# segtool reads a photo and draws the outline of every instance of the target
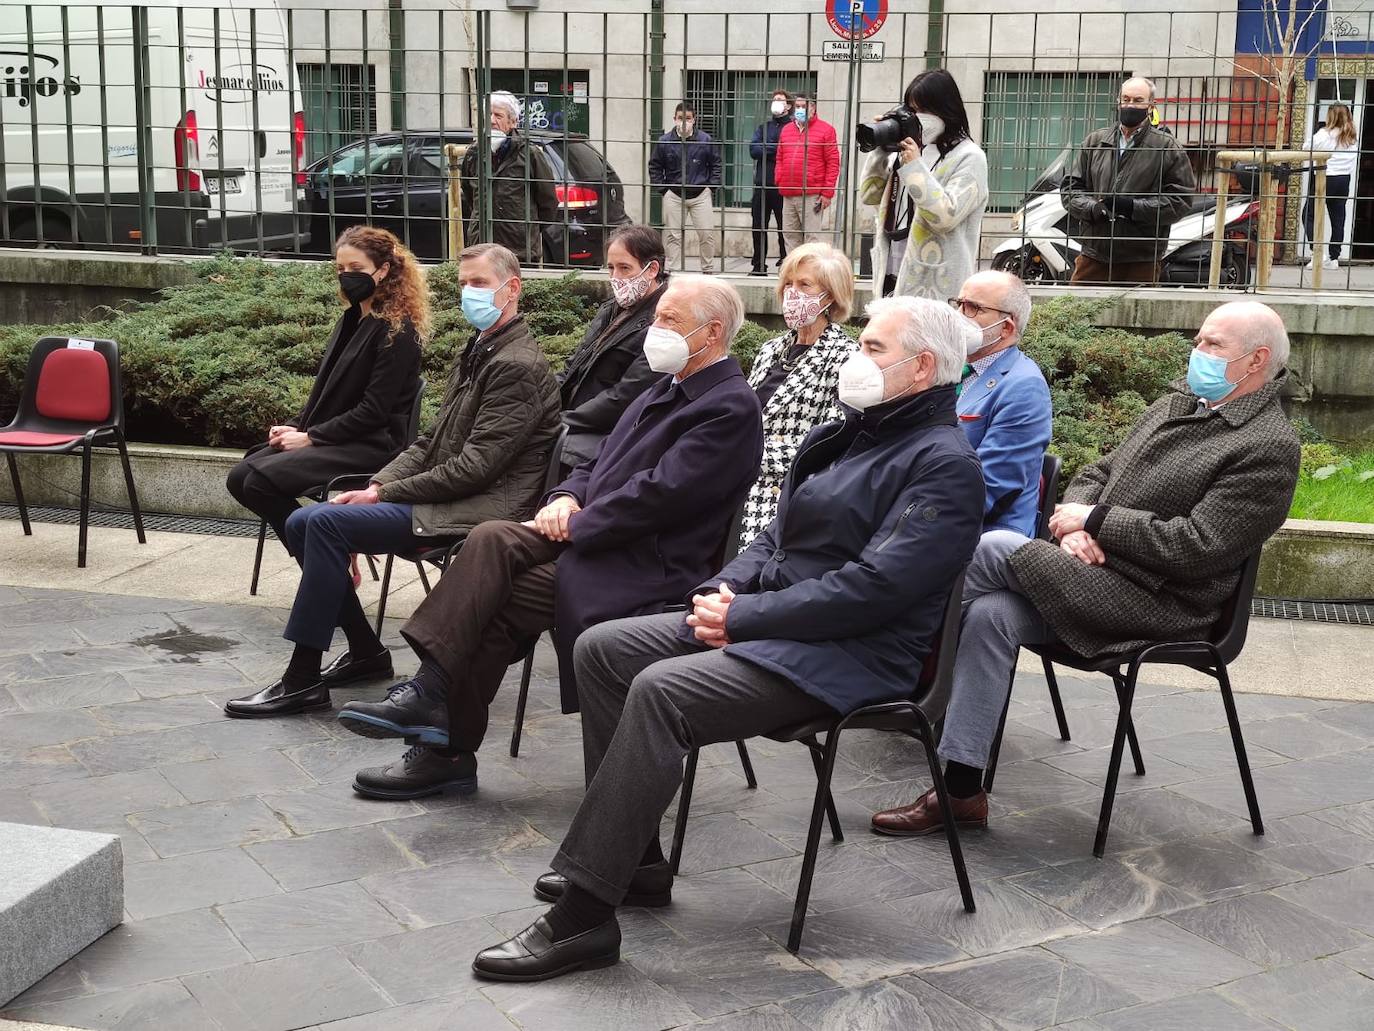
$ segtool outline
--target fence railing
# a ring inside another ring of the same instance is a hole
[[[1109,250],[1143,229],[1119,216],[1097,224],[1065,218],[1058,181],[1075,167],[1089,132],[1116,124],[1119,90],[1128,76],[1148,76],[1155,83],[1151,119],[1181,147],[1192,176],[1186,203],[1174,197],[1162,276],[1178,283],[1205,283],[1211,250],[1218,152],[1243,148],[1313,149],[1311,137],[1337,101],[1351,113],[1357,142],[1328,169],[1328,232],[1341,266],[1323,277],[1324,289],[1373,287],[1374,153],[1373,45],[1370,13],[1319,10],[1285,60],[1270,4],[1110,5],[1063,13],[945,2],[942,13],[890,11],[876,2],[787,3],[741,13],[729,3],[622,0],[532,10],[392,7],[315,8],[242,0],[225,7],[0,2],[0,242],[170,253],[240,252],[326,256],[341,229],[363,222],[390,228],[427,261],[448,258],[445,144],[473,147],[463,168],[468,238],[513,241],[547,265],[600,265],[608,232],[623,221],[686,222],[678,264],[749,271],[766,244],[771,272],[780,244],[756,137],[768,138],[774,90],[815,100],[802,159],[832,203],[807,219],[867,272],[878,213],[857,196],[867,156],[854,145],[855,129],[901,103],[906,83],[926,68],[945,67],[959,84],[972,138],[987,156],[987,202],[980,226],[980,261],[1043,281],[1067,279],[1080,252]],[[1223,282],[1250,284],[1260,249],[1273,249],[1275,285],[1310,286],[1308,232],[1300,215],[1314,188],[1304,163],[1228,178]],[[499,89],[516,95],[533,155],[511,164],[510,149],[493,150],[488,96]],[[702,152],[671,138],[678,103],[693,107],[695,128],[712,139]],[[1258,191],[1267,183],[1274,194],[1275,226],[1260,239]],[[1176,189],[1157,183],[1132,189],[1149,206]],[[684,214],[672,197],[710,187]],[[1284,67],[1294,72],[1286,93],[1278,89]]]

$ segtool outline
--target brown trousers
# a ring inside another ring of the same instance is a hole
[[[555,560],[567,545],[550,541],[534,530],[512,521],[488,521],[474,528],[441,578],[400,632],[421,659],[442,668],[449,682],[450,750],[477,751],[488,725],[489,708],[508,668],[542,632],[553,627],[554,611]]]
[[[1070,282],[1075,283],[1093,283],[1129,285],[1152,285],[1159,281],[1159,265],[1155,262],[1103,262],[1081,253],[1076,259]]]

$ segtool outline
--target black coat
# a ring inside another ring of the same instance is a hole
[[[594,456],[601,441],[613,428],[630,403],[662,376],[650,369],[643,351],[643,340],[654,319],[656,306],[667,286],[666,280],[628,310],[622,309],[613,298],[604,303],[595,315],[581,342],[558,377],[564,423],[570,432],[565,445],[563,464],[570,469]],[[607,331],[623,311],[626,316]]]
[[[408,443],[407,434],[420,381],[420,339],[408,320],[389,340],[390,325],[376,316],[360,317],[360,309],[354,305],[340,318],[333,331],[311,391],[302,411],[286,423],[308,433],[313,446],[282,452],[261,444],[247,452],[246,461],[285,495],[294,498],[341,475],[374,473],[385,465]]]
[[[944,386],[861,414],[848,409],[845,420],[820,425],[810,433],[785,481],[775,521],[718,575],[700,582],[696,590],[712,594],[723,579],[736,593],[726,616],[727,653],[777,673],[837,711],[911,695],[940,624],[953,582],[972,557],[983,526],[984,486],[976,455],[956,420],[954,387]],[[679,636],[693,640],[684,620]]]
[[[750,145],[750,152],[755,164],[753,185],[757,187],[776,188],[776,165],[778,140],[783,128],[792,120],[790,111],[781,118],[771,118],[757,127]]]
[[[666,374],[630,405],[593,460],[577,469],[552,493],[570,493],[582,507],[570,522],[571,544],[558,559],[555,592],[555,642],[559,656],[563,711],[577,711],[578,702],[571,658],[573,644],[583,629],[606,620],[663,611],[717,566],[732,518],[757,474],[762,452],[762,421],[759,401],[734,358],[726,358],[677,383]]]

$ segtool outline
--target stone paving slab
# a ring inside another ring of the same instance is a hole
[[[401,745],[352,737],[327,713],[274,721],[225,721],[221,702],[277,675],[288,654],[280,608],[0,585],[0,615],[34,610],[44,617],[0,626],[1,779],[23,787],[0,798],[0,820],[118,832],[125,852],[125,922],[10,1003],[4,1018],[98,1029],[580,1029],[710,1028],[737,1031],[904,1027],[960,1030],[1157,1031],[1162,1028],[1368,1030],[1374,1007],[1374,703],[1244,692],[1238,698],[1269,833],[1251,834],[1216,693],[1158,680],[1141,685],[1137,709],[1148,773],[1123,776],[1106,858],[1090,856],[1113,711],[1108,689],[1090,678],[1061,677],[1073,740],[1060,741],[1037,668],[1019,675],[988,829],[962,835],[979,911],[962,912],[944,840],[879,838],[865,827],[874,809],[907,800],[926,787],[923,755],[899,736],[855,731],[842,744],[834,784],[846,842],[824,842],[801,955],[783,949],[809,806],[811,768],[801,748],[759,740],[751,745],[760,788],[746,788],[732,748],[707,748],[672,907],[623,911],[624,959],[620,966],[541,985],[490,985],[469,974],[472,953],[519,929],[544,909],[529,891],[563,834],[583,788],[578,720],[558,713],[552,654],[541,644],[520,758],[506,755],[518,668],[496,699],[475,796],[393,804],[359,799],[347,787],[355,769],[398,755]],[[385,635],[402,676],[416,665],[390,621]],[[340,692],[336,702],[380,693],[380,683]],[[1270,621],[1254,621],[1251,642],[1264,639]],[[1368,655],[1374,631],[1362,630],[1357,646]]]

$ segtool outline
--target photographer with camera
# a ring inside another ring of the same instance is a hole
[[[874,292],[942,300],[957,294],[962,283],[976,271],[981,224],[988,197],[987,155],[972,141],[966,111],[955,79],[944,69],[933,69],[917,75],[906,88],[902,106],[856,129],[856,142],[861,152],[871,152],[860,179],[860,201],[878,208],[875,240],[872,252]]]

